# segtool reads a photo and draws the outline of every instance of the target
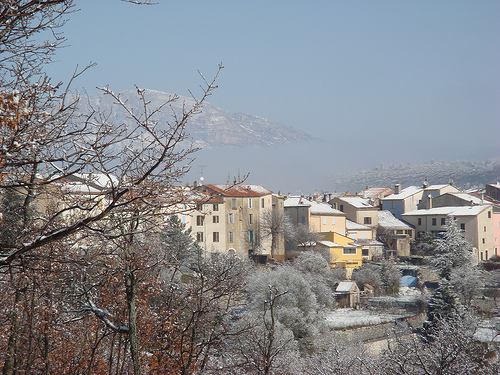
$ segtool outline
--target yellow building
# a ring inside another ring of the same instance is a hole
[[[353,242],[351,238],[335,232],[325,232],[321,233],[323,240],[318,242],[317,245],[328,249],[330,254],[330,266],[333,268],[337,267],[346,269],[346,277],[350,279],[353,270],[362,266],[362,247]]]

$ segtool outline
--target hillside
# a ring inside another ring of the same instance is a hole
[[[187,130],[197,147],[206,147],[224,145],[240,146],[255,145],[270,146],[311,139],[311,136],[294,128],[253,115],[231,112],[214,106],[205,101],[201,113],[193,115],[188,123]],[[90,104],[93,108],[98,108],[106,113],[111,113],[110,121],[121,123],[127,120],[124,111],[115,105],[109,96],[101,95],[91,95],[88,101],[82,100],[82,110],[87,111]],[[150,108],[156,108],[167,101],[171,94],[153,90],[146,90],[145,97],[150,103]],[[141,108],[135,89],[120,93],[121,99],[127,103],[130,108]],[[184,104],[188,107],[194,102],[192,98],[182,97],[171,106],[179,114]],[[159,126],[164,126],[167,121],[171,121],[171,113],[170,108],[165,108],[156,118],[159,122]]]
[[[453,182],[456,186],[461,188],[484,187],[486,183],[494,183],[500,180],[500,159],[492,159],[485,161],[457,161],[449,163],[442,161],[433,161],[420,164],[392,165],[381,165],[370,170],[363,170],[356,173],[333,177],[332,182],[336,186],[338,191],[349,191],[353,192],[362,190],[367,186],[386,186],[393,187],[395,183],[400,183],[404,187],[412,185],[420,186],[426,178],[432,184],[439,184]]]

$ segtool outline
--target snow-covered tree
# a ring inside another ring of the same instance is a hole
[[[360,289],[364,289],[364,284],[368,284],[375,289],[375,293],[379,293],[382,287],[380,276],[380,266],[373,264],[364,264],[361,267],[354,270],[352,276],[352,280],[355,281]]]
[[[451,269],[458,267],[467,267],[473,264],[472,247],[467,241],[463,233],[458,226],[455,219],[449,216],[446,227],[446,230],[441,238],[436,239],[436,247],[430,264],[438,271],[441,278],[451,279]]]
[[[380,279],[381,285],[384,291],[387,293],[395,294],[394,293],[400,284],[401,276],[401,272],[396,266],[393,260],[384,259],[381,264],[380,271]]]

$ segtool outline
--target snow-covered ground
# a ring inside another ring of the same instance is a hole
[[[366,310],[356,310],[351,308],[335,309],[326,315],[326,324],[332,329],[340,329],[352,327],[356,327],[374,325],[382,323],[394,321],[395,319],[403,317],[404,315],[387,314]]]

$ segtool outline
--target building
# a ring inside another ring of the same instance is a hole
[[[390,211],[396,218],[400,219],[402,218],[402,214],[416,210],[417,210],[417,206],[420,202],[424,193],[424,189],[420,187],[412,186],[402,189],[400,184],[396,184],[394,191],[394,194],[393,194],[381,199],[382,210]]]
[[[379,208],[373,205],[371,201],[360,196],[344,196],[333,198],[331,202],[330,202],[334,208],[346,214],[347,219],[371,228],[372,232],[372,238],[375,237],[376,230],[378,223],[378,217],[377,213]]]
[[[385,245],[386,251],[390,252],[390,254],[399,257],[410,257],[410,248],[411,242],[414,238],[414,228],[410,225],[398,219],[389,211],[385,210],[378,211],[378,219],[377,238]]]
[[[355,244],[361,247],[362,251],[362,256],[363,260],[374,260],[381,259],[383,255],[383,243],[380,242],[373,238],[373,232],[372,228],[357,223],[350,220],[346,220],[346,236],[352,239]]]
[[[402,215],[403,219],[410,224],[415,227],[416,236],[417,238],[427,234],[434,236],[438,236],[446,231],[446,226],[450,218],[454,218],[460,228],[464,232],[465,237],[472,247],[476,261],[488,260],[494,253],[493,216],[492,204],[487,205],[452,206],[436,207],[409,212]]]
[[[277,209],[283,215],[283,207],[282,198],[275,195],[269,190],[257,185],[238,184],[234,185],[216,185],[208,184],[196,187],[195,191],[207,194],[212,197],[191,215],[197,215],[196,222],[192,222],[193,232],[197,233],[196,238],[203,246],[207,245],[207,250],[215,249],[222,252],[234,253],[240,256],[264,255],[278,259],[284,259],[284,234],[278,234],[275,240],[276,248],[272,249],[272,237],[263,235],[262,220],[264,215]]]
[[[363,259],[361,246],[348,237],[335,232],[326,232],[321,233],[322,241],[318,241],[318,245],[328,249],[330,256],[330,266],[336,268],[342,268],[346,269],[346,277],[350,278],[353,270],[362,266]]]
[[[342,212],[333,208],[329,205],[325,203],[319,203],[315,201],[310,201],[304,197],[296,196],[292,196],[284,201],[284,209],[287,216],[291,219],[292,223],[296,225],[300,224],[308,226],[309,230],[316,233],[329,232],[337,232],[345,235],[346,227],[346,215]]]

